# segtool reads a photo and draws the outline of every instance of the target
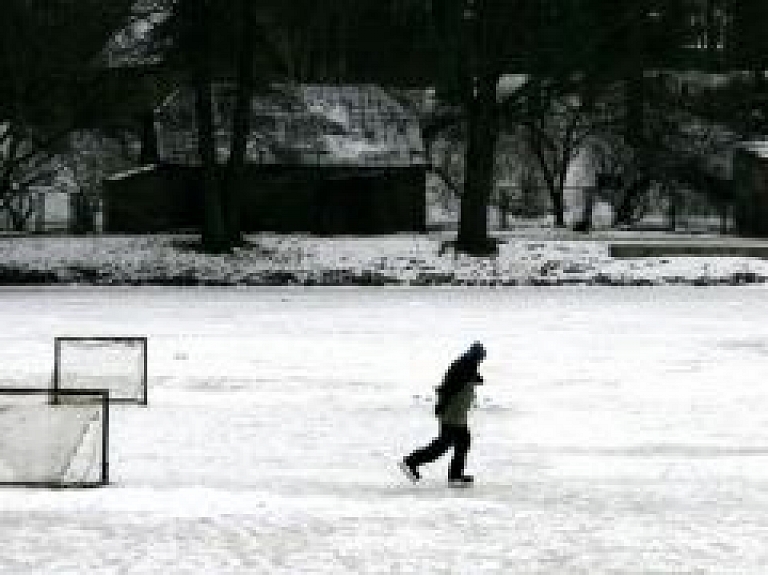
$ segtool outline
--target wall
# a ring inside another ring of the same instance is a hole
[[[151,169],[138,171],[125,177],[107,179],[104,184],[103,213],[103,228],[105,232],[143,233],[148,232],[183,231],[199,228],[202,217],[202,198],[200,194],[199,186],[189,185],[184,174],[165,166],[156,166]]]
[[[733,177],[735,188],[739,198],[734,215],[738,235],[753,237],[768,238],[768,158],[759,152],[749,149],[736,149],[733,158]]]
[[[403,231],[420,232],[426,230],[426,175],[423,167],[369,168],[346,166],[249,166],[242,192],[241,220],[244,231],[308,232],[324,234],[379,234]],[[199,229],[202,221],[203,199],[199,167],[159,166],[153,169],[105,182],[105,231],[135,233]]]

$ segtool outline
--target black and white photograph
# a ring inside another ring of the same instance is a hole
[[[762,575],[768,571],[768,32],[768,0],[5,0],[0,7],[0,544],[0,575]]]

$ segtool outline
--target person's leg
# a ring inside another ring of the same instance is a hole
[[[468,453],[470,448],[471,438],[469,428],[465,426],[452,426],[451,433],[451,442],[454,447],[454,451],[451,463],[449,469],[449,479],[456,479],[464,476],[464,470]]]
[[[416,468],[423,464],[433,462],[448,451],[452,444],[450,432],[446,429],[448,426],[441,425],[439,436],[426,446],[416,450],[403,460],[409,467]]]

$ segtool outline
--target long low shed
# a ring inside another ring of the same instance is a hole
[[[254,94],[244,173],[238,184],[241,224],[245,231],[298,231],[331,234],[369,234],[424,231],[426,224],[426,155],[417,114],[386,91],[374,85],[348,86],[275,85]],[[110,177],[105,184],[105,232],[145,232],[199,229],[203,221],[204,200],[195,116],[194,93],[188,88],[177,89],[154,113],[158,156],[153,164]],[[217,161],[221,167],[228,163],[234,96],[233,86],[215,83],[212,87]]]
[[[421,167],[366,167],[253,165],[247,167],[247,183],[241,190],[241,224],[244,231],[305,232],[324,234],[376,234],[408,231],[423,232],[426,224],[425,170]],[[104,231],[116,233],[132,233],[199,230],[203,222],[204,206],[202,179],[199,167],[154,165],[109,179],[105,183],[104,210]]]

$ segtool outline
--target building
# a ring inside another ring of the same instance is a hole
[[[329,234],[367,234],[425,230],[426,222],[426,159],[418,118],[383,89],[372,85],[354,86],[274,85],[253,97],[251,132],[247,147],[246,183],[242,188],[241,220],[244,231],[311,232]],[[155,112],[157,162],[110,177],[105,183],[104,225],[107,232],[150,232],[200,229],[203,216],[203,192],[194,109],[194,93],[188,89],[177,90]],[[219,163],[223,166],[229,154],[234,92],[229,84],[214,85],[215,138]]]
[[[737,202],[734,217],[737,230],[740,235],[763,238],[768,237],[768,141],[755,141],[745,143],[737,147],[733,154],[733,182],[737,197]]]

